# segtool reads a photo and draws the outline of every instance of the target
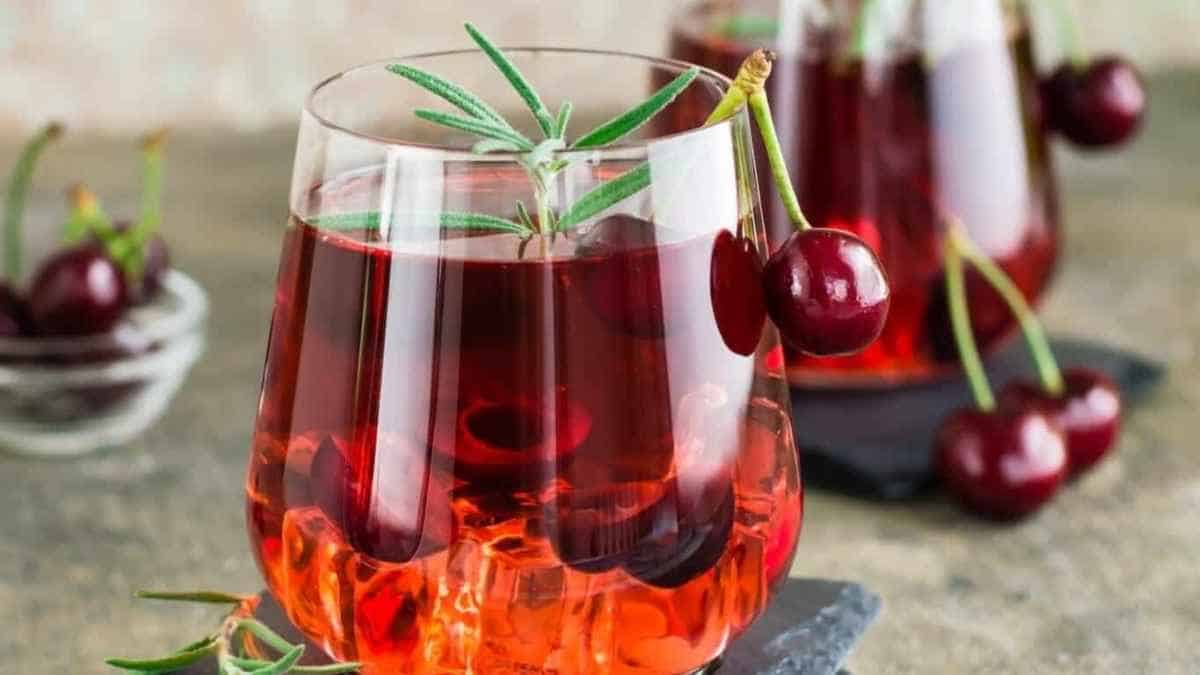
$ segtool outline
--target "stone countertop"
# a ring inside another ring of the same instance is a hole
[[[1122,672],[1195,673],[1200,662],[1200,455],[1195,440],[1200,433],[1200,292],[1200,188],[1200,73],[1178,72],[1153,79],[1151,124],[1137,143],[1123,153],[1089,156],[1060,153],[1067,219],[1065,264],[1044,309],[1051,331],[1095,338],[1155,356],[1169,364],[1169,378],[1148,404],[1129,416],[1119,452],[1034,519],[1014,526],[992,526],[964,515],[942,498],[886,506],[811,491],[795,574],[858,579],[885,598],[884,613],[848,664],[857,673],[1044,672],[1069,673]],[[76,461],[49,462],[0,457],[0,672],[104,672],[104,655],[163,651],[211,626],[212,611],[133,602],[128,594],[138,587],[257,589],[262,584],[246,545],[241,488],[265,342],[280,235],[284,224],[294,131],[245,135],[180,133],[170,148],[168,230],[178,264],[203,282],[213,298],[209,348],[164,419],[132,447]],[[86,176],[114,211],[136,203],[137,154],[132,139],[68,138],[39,171],[32,219],[57,223],[59,186]],[[17,139],[3,139],[0,157],[14,158]]]

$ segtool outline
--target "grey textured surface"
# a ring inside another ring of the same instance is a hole
[[[779,594],[766,614],[729,649],[717,675],[830,675],[837,672],[851,650],[880,612],[881,602],[879,597],[858,584],[816,579],[792,579]]]
[[[1200,75],[1191,71],[1153,80],[1151,127],[1124,153],[1081,157],[1063,152],[1061,165],[1068,224],[1064,266],[1044,310],[1050,329],[1156,355],[1172,372],[1150,402],[1129,418],[1118,453],[1032,520],[1008,528],[985,524],[965,516],[942,498],[889,507],[811,491],[795,574],[859,580],[884,598],[888,608],[846,663],[853,673],[1194,673],[1200,670],[1200,535],[1200,418],[1200,313],[1196,312],[1200,274],[1200,117]],[[261,586],[242,531],[241,485],[265,341],[280,234],[283,227],[294,131],[239,136],[181,134],[170,153],[168,224],[180,264],[209,288],[213,302],[209,349],[166,416],[134,447],[68,464],[0,459],[0,673],[102,673],[106,654],[159,652],[212,624],[211,612],[131,602],[134,587],[219,587],[247,592]],[[136,156],[132,139],[74,138],[49,155],[34,204],[56,204],[67,180],[89,177],[114,210],[135,204]],[[0,157],[13,158],[16,140],[8,139]],[[62,210],[40,205],[36,212],[48,219]]]

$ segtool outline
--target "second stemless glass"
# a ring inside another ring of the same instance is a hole
[[[876,249],[888,273],[892,288],[891,315],[880,339],[863,353],[849,358],[820,359],[788,354],[788,373],[794,383],[804,385],[883,385],[923,380],[953,371],[957,363],[943,292],[941,237],[948,214],[961,219],[974,241],[1006,270],[1026,295],[1036,299],[1049,280],[1058,251],[1056,191],[1046,132],[1042,120],[1029,28],[1022,3],[1007,0],[744,0],[700,3],[677,17],[672,36],[672,55],[731,74],[751,49],[771,45],[779,54],[769,86],[782,144],[803,209],[815,225],[850,230]],[[974,275],[967,280],[975,334],[983,349],[994,349],[1016,326],[1002,300]],[[767,229],[773,246],[780,245],[791,229],[771,186],[764,186]]]
[[[702,130],[703,112],[670,116],[679,133],[665,136],[661,125],[613,149],[562,153],[572,163],[548,189],[553,208],[561,209],[595,186],[648,161],[650,186],[570,231],[539,235],[445,229],[438,222],[442,211],[475,212],[515,220],[517,202],[536,199],[518,155],[472,155],[469,140],[412,120],[412,110],[440,103],[379,64],[349,70],[317,87],[304,110],[247,487],[250,537],[268,586],[296,626],[335,657],[363,661],[369,672],[517,672],[678,674],[703,668],[758,616],[789,571],[801,521],[802,496],[778,335],[747,311],[745,293],[762,292],[757,272],[739,251],[764,247],[746,114]],[[522,49],[509,53],[548,102],[574,101],[576,129],[585,129],[640,100],[683,64],[612,53]],[[403,59],[458,82],[496,104],[514,123],[529,116],[481,54],[468,50]],[[706,71],[691,88],[711,109],[730,82]]]

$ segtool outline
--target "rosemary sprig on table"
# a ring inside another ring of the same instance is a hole
[[[318,666],[306,666],[298,665],[305,652],[305,644],[294,645],[251,615],[258,600],[255,596],[245,596],[213,591],[175,592],[141,591],[136,594],[137,598],[232,606],[218,630],[165,656],[143,659],[110,658],[105,661],[109,665],[129,672],[162,674],[176,672],[215,657],[218,675],[247,675],[324,674],[358,672],[361,664],[349,662]],[[258,648],[252,653],[245,648],[251,643],[259,648],[266,647],[280,655],[274,660],[267,660],[261,657]]]
[[[464,114],[457,114],[423,108],[413,111],[419,119],[480,137],[471,150],[477,153],[506,152],[519,154],[518,161],[528,174],[533,186],[536,218],[519,202],[516,207],[518,218],[514,221],[483,213],[444,213],[439,215],[441,226],[514,232],[523,236],[560,231],[576,225],[647,187],[650,181],[648,166],[643,165],[601,184],[561,211],[555,209],[554,199],[556,178],[571,164],[571,157],[561,155],[562,151],[596,149],[616,143],[636,131],[665,108],[696,79],[699,68],[692,68],[680,74],[645,100],[569,142],[566,134],[573,107],[570,101],[563,102],[554,116],[518,67],[480,31],[469,23],[464,26],[468,34],[525,103],[544,136],[541,140],[532,139],[523,134],[478,95],[434,73],[406,64],[390,64],[387,69],[446,101]],[[318,217],[317,225],[344,228],[379,224],[381,217],[377,212]]]

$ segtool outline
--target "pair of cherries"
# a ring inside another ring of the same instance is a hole
[[[976,402],[976,408],[957,411],[942,423],[933,443],[936,468],[949,491],[971,510],[996,519],[1013,519],[1032,514],[1051,499],[1068,477],[1079,475],[1099,462],[1113,447],[1120,427],[1121,401],[1117,387],[1106,375],[1086,367],[1060,371],[1045,333],[1021,291],[1002,269],[969,241],[962,222],[953,221],[945,237],[945,255],[947,300],[956,346]],[[1003,300],[1018,321],[1037,369],[1039,381],[1017,380],[1006,387],[997,398],[993,396],[971,329],[962,261],[969,261]]]
[[[1012,383],[1000,392],[998,406],[993,410],[966,409],[955,412],[941,425],[935,440],[935,460],[940,477],[949,491],[971,510],[993,519],[1004,520],[1029,516],[1050,501],[1068,478],[1076,477],[1097,464],[1112,448],[1120,430],[1121,400],[1117,387],[1107,375],[1091,369],[1077,368],[1063,372],[1064,388],[1058,393],[1049,392],[1036,382],[1023,380]]]

